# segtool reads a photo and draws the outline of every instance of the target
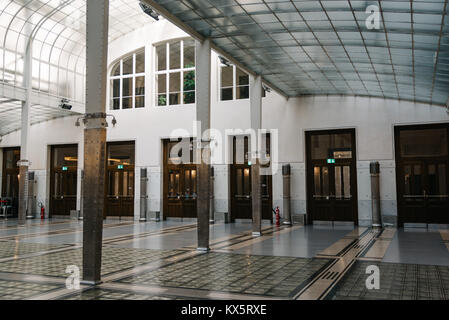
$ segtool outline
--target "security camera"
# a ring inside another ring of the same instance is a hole
[[[139,5],[143,12],[151,17],[157,21],[159,20],[159,14],[150,7],[145,3],[141,1],[140,0]]]
[[[59,105],[59,107],[66,110],[70,110],[72,109],[72,105],[68,104],[69,102],[69,100],[64,98],[62,99],[61,100],[61,101]]]

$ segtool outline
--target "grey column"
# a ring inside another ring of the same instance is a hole
[[[286,164],[282,166],[283,186],[283,212],[284,220],[283,224],[290,225],[292,224],[291,211],[291,186],[290,182],[291,170],[290,164]]]
[[[80,181],[81,184],[80,189],[80,210],[78,218],[78,220],[83,220],[83,215],[84,207],[83,209],[84,197],[83,193],[84,187],[84,170],[81,170],[80,173],[81,174]]]
[[[380,166],[378,161],[370,163],[371,186],[372,220],[372,227],[382,227],[381,211],[380,206],[380,187],[379,183],[380,173]]]
[[[86,56],[87,60],[86,71],[86,105],[84,142],[83,213],[84,217],[83,230],[83,283],[92,284],[101,283],[102,241],[105,180],[106,154],[106,116],[105,112],[106,98],[108,31],[109,0],[97,0],[95,1],[87,1],[87,43]]]
[[[210,151],[209,147],[210,137],[203,135],[203,132],[210,129],[210,90],[211,68],[211,53],[210,40],[207,39],[202,42],[196,41],[196,96],[196,118],[201,128],[200,132],[197,132],[197,160],[198,164],[197,169],[197,219],[198,245],[197,247],[199,251],[209,251],[209,222],[210,200],[209,196],[210,190]]]
[[[147,193],[147,184],[148,180],[147,175],[147,169],[145,168],[141,168],[140,173],[140,217],[139,221],[143,222],[147,221],[147,200],[148,196]]]
[[[215,220],[215,216],[214,199],[214,168],[212,167],[210,167],[210,208],[210,213],[209,220],[210,224],[214,224]]]
[[[34,207],[35,199],[34,192],[35,176],[35,172],[28,172],[28,195],[27,210],[27,214],[26,218],[29,219],[33,219],[35,216],[33,210],[34,212]]]
[[[18,164],[19,168],[19,190],[18,213],[19,226],[25,224],[27,206],[28,180],[28,170],[30,163],[28,157],[29,130],[30,126],[30,110],[31,104],[32,82],[32,37],[27,42],[24,60],[24,73],[23,84],[26,89],[26,94],[25,101],[22,101],[21,118],[21,136],[20,159]]]
[[[262,204],[261,185],[260,166],[259,155],[260,157],[259,142],[259,133],[261,128],[262,96],[262,77],[259,75],[252,80],[250,87],[250,106],[251,128],[257,133],[250,138],[257,140],[251,142],[251,146],[256,146],[256,150],[252,150],[251,186],[252,202],[252,232],[253,236],[261,236]]]

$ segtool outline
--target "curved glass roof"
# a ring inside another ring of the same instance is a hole
[[[166,18],[176,20],[202,36],[211,38],[215,46],[240,62],[251,71],[262,74],[264,78],[289,96],[341,94],[381,97],[444,105],[449,97],[449,24],[447,0],[344,1],[238,0],[144,0],[150,5],[170,13]],[[379,27],[371,28],[375,21],[379,21]],[[377,12],[379,20],[374,20]]]
[[[0,85],[14,89],[23,88],[24,57],[29,37],[33,37],[32,62],[32,84],[33,92],[59,98],[67,98],[73,103],[83,104],[85,97],[85,87],[86,0],[0,0]],[[109,17],[109,41],[112,41],[134,30],[154,21],[141,11],[138,1],[110,0]],[[11,102],[5,103],[0,100],[0,116],[5,120],[7,115],[6,111],[11,109]],[[55,117],[54,112],[43,112],[41,114],[48,114],[48,120]],[[16,129],[20,128],[20,122],[7,126]],[[59,110],[61,117],[72,113]],[[11,131],[2,129],[0,135]],[[17,121],[16,117],[9,117],[12,122]]]
[[[84,101],[85,53],[85,40],[86,0],[0,0],[0,81],[17,86],[22,86],[23,78],[23,59],[28,38],[33,36],[33,89],[61,97],[65,97],[75,101]],[[152,19],[145,15],[139,7],[138,1],[110,0],[110,16],[109,41],[112,41],[125,34],[146,24],[151,23]]]

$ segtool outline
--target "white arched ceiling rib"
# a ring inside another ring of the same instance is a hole
[[[84,102],[85,70],[85,40],[86,0],[0,0],[0,73],[0,81],[22,88],[23,68],[23,58],[26,48],[26,42],[33,29],[33,65],[32,69],[33,83],[33,90],[59,97],[65,97],[77,102]],[[109,21],[109,42],[154,21],[141,11],[137,0],[130,1],[120,0],[110,0]]]

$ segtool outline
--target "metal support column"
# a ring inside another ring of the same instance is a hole
[[[210,169],[210,211],[209,220],[210,224],[214,224],[215,220],[215,216],[214,197],[214,167],[211,166]]]
[[[382,222],[380,204],[380,187],[379,183],[380,173],[380,166],[378,161],[370,163],[371,186],[372,220],[372,227],[382,227]]]
[[[209,195],[210,191],[210,147],[209,149],[210,138],[207,133],[210,128],[210,92],[211,70],[211,51],[210,40],[207,39],[202,42],[196,41],[196,78],[197,82],[196,91],[197,95],[196,108],[196,118],[200,129],[197,133],[197,159],[198,163],[197,168],[197,220],[198,244],[197,249],[200,251],[209,251],[209,231],[210,199]]]
[[[141,168],[140,171],[140,217],[139,221],[144,222],[148,221],[147,220],[147,201],[148,197],[147,192],[147,185],[148,181],[147,174],[147,169],[145,168]]]
[[[290,183],[291,169],[290,164],[286,164],[282,166],[283,186],[283,204],[284,220],[283,224],[287,225],[291,225],[292,223],[291,212],[291,187]]]
[[[24,76],[23,80],[24,88],[26,88],[26,94],[25,101],[22,101],[21,120],[21,136],[20,159],[18,163],[19,169],[19,188],[18,219],[19,225],[23,225],[25,223],[28,197],[27,195],[28,191],[28,171],[30,163],[28,157],[29,130],[30,126],[30,110],[31,104],[32,82],[32,37],[27,42],[26,50],[24,60]]]
[[[250,87],[250,106],[251,128],[256,133],[251,138],[256,140],[251,142],[252,147],[256,146],[256,150],[251,150],[252,158],[251,178],[252,202],[252,236],[261,236],[262,204],[261,179],[260,170],[260,163],[259,158],[260,154],[259,145],[259,135],[261,127],[261,117],[262,95],[262,77],[259,75],[252,80]]]
[[[102,243],[106,159],[106,116],[105,112],[106,100],[108,32],[109,0],[97,0],[95,1],[87,1],[87,39],[86,58],[87,62],[86,69],[86,106],[84,138],[84,163],[83,196],[84,221],[83,226],[83,283],[90,284],[97,284],[101,282]]]

